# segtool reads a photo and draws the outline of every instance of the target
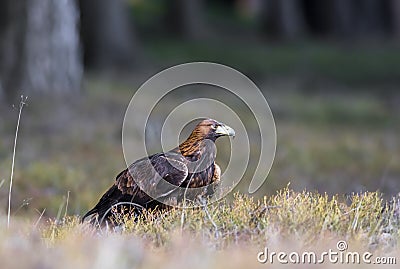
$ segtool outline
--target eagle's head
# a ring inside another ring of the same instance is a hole
[[[215,142],[218,137],[225,136],[235,136],[235,131],[230,127],[222,123],[212,119],[204,119],[198,123],[190,135],[187,140],[180,144],[178,148],[182,155],[186,157],[190,156],[195,158],[195,159],[199,157],[202,153],[208,149],[206,141],[211,141]]]
[[[194,136],[200,139],[209,139],[215,141],[218,137],[225,136],[230,136],[234,137],[235,135],[235,130],[230,127],[225,124],[224,124],[213,119],[205,119],[200,122],[197,125],[194,129],[191,136],[193,135]]]

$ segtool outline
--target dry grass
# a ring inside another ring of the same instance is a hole
[[[394,198],[388,203],[384,202],[378,193],[369,193],[355,194],[347,198],[324,195],[306,191],[298,193],[286,188],[275,195],[259,200],[243,195],[236,194],[232,203],[224,201],[207,206],[209,215],[202,209],[186,209],[183,226],[181,222],[182,209],[174,209],[168,212],[160,213],[147,212],[136,220],[129,220],[122,216],[118,216],[122,225],[116,229],[106,228],[96,229],[87,224],[80,224],[78,216],[67,216],[58,220],[50,220],[36,227],[31,222],[14,220],[12,227],[8,232],[5,228],[5,217],[1,216],[0,249],[0,256],[3,268],[189,268],[244,268],[253,268],[267,266],[257,262],[257,253],[267,247],[272,251],[299,251],[303,250],[321,252],[330,248],[336,250],[337,240],[346,240],[351,251],[370,251],[374,256],[399,257],[400,249],[398,244],[400,237],[399,200]],[[322,267],[327,268],[334,265],[326,263]]]

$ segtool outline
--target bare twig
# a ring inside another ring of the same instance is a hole
[[[185,207],[183,207],[182,210],[181,214],[180,227],[181,235],[183,232],[183,230],[185,218]]]
[[[16,215],[21,209],[27,206],[29,206],[30,202],[33,199],[31,198],[27,198],[23,200],[21,205],[14,211],[12,215]]]
[[[34,225],[34,229],[36,229],[38,225],[46,210],[46,208],[44,208],[42,212],[41,212],[39,217],[35,224]]]
[[[208,218],[215,230],[215,236],[218,240],[219,236],[219,230],[217,225],[214,221],[209,212],[207,208],[207,205],[205,205],[204,204],[203,209],[205,212]]]
[[[214,221],[209,212],[207,207],[207,203],[203,198],[199,196],[198,199],[199,203],[201,207],[204,211],[205,212],[207,217],[211,223],[215,230],[215,236],[218,240],[219,236],[219,230],[217,225]]]
[[[67,194],[66,204],[64,218],[66,218],[68,210],[68,205],[69,201],[70,191],[68,191]]]
[[[10,224],[11,201],[11,197],[13,181],[14,171],[15,160],[16,150],[17,141],[21,116],[23,107],[26,103],[27,98],[22,95],[21,96],[21,100],[20,100],[18,117],[16,129],[15,134],[13,150],[12,161],[11,169],[10,182],[8,200],[8,205],[7,224],[7,228],[9,228]]]
[[[136,203],[130,202],[120,202],[118,203],[113,205],[109,208],[108,209],[104,214],[101,219],[99,223],[100,223],[101,225],[104,220],[107,214],[114,208],[120,205],[133,205],[133,206],[141,209],[142,210],[146,209],[142,206]]]
[[[58,211],[56,219],[56,224],[60,224],[61,222],[61,217],[62,211],[66,202],[64,198],[63,201],[60,205]]]

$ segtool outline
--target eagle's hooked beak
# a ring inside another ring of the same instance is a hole
[[[216,134],[220,136],[230,136],[235,137],[235,133],[234,129],[226,125],[222,124],[220,125],[219,125],[215,131]]]

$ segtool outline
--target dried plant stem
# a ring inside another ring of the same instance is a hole
[[[70,191],[68,191],[67,194],[66,202],[65,211],[64,218],[68,217],[67,216],[68,208],[69,201]]]
[[[17,124],[15,133],[13,150],[12,161],[11,170],[10,181],[8,197],[8,204],[7,223],[7,228],[9,228],[10,224],[11,204],[11,197],[13,181],[14,172],[15,160],[17,141],[22,111],[23,107],[26,103],[27,98],[22,95],[21,96],[21,100],[19,106],[19,110]]]

